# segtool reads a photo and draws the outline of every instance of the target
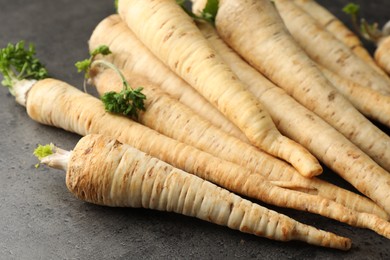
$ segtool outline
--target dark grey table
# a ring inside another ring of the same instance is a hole
[[[0,259],[148,259],[152,258],[169,259],[219,259],[223,258],[292,259],[390,259],[390,241],[370,231],[351,227],[319,216],[291,210],[273,208],[305,223],[349,237],[354,241],[353,247],[348,253],[311,246],[297,242],[282,243],[245,234],[195,219],[173,214],[140,209],[121,209],[96,206],[75,199],[67,190],[62,172],[45,168],[35,169],[36,160],[32,153],[37,144],[53,142],[66,149],[71,149],[79,139],[77,135],[36,123],[29,119],[23,107],[18,106],[5,88],[0,88],[0,141],[1,147],[0,166]],[[73,63],[88,56],[87,42],[92,31],[99,21],[114,12],[112,1],[85,0],[81,1],[62,0],[6,1],[2,0],[0,6],[0,47],[4,47],[8,42],[16,42],[22,39],[36,44],[39,56],[46,65],[52,76],[82,88],[82,76],[77,73]],[[390,17],[390,1],[356,1],[366,3],[365,15],[373,18],[382,23]],[[347,19],[339,10],[347,1],[329,1],[321,0],[343,19]],[[351,188],[328,169],[323,177],[347,188]]]

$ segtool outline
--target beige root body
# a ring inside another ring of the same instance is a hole
[[[300,223],[286,216],[257,205],[215,185],[202,179],[178,169],[162,161],[147,155],[129,146],[103,136],[90,135],[80,140],[71,154],[67,169],[66,184],[69,190],[78,198],[96,204],[115,207],[139,207],[156,210],[173,212],[197,218],[243,232],[280,241],[299,240],[315,245],[347,250],[351,245],[350,240]]]
[[[219,10],[216,17],[216,26],[219,33],[224,40],[239,53],[252,65],[307,108],[315,113],[343,134],[379,164],[387,169],[390,168],[390,137],[383,132],[360,113],[324,76],[314,63],[290,36],[274,6],[269,1],[253,1],[221,0]],[[376,198],[377,204],[382,199]],[[386,207],[390,206],[389,202]]]
[[[323,215],[349,224],[372,229],[384,236],[389,237],[390,223],[372,214],[355,212],[333,201],[317,196],[282,188],[272,184],[259,174],[255,174],[245,168],[210,155],[195,148],[171,139],[133,121],[121,116],[115,116],[105,112],[101,102],[97,99],[82,92],[62,82],[49,79],[39,82],[29,91],[26,108],[30,117],[41,123],[59,127],[83,135],[92,134],[103,134],[115,138],[174,166],[183,170],[194,174],[229,190],[250,197],[261,200],[267,203],[283,207],[299,209]]]
[[[206,98],[209,102],[215,106],[245,134],[252,144],[261,149],[292,164],[302,175],[310,177],[321,173],[322,169],[316,158],[300,145],[280,134],[268,113],[250,92],[243,85],[236,76],[209,45],[197,28],[191,17],[186,14],[174,0],[150,1],[120,0],[118,10],[121,17],[140,40],[158,57]]]
[[[175,74],[164,64],[157,58],[136,38],[134,34],[119,17],[117,14],[108,17],[98,24],[90,38],[89,43],[90,50],[94,50],[101,45],[108,45],[113,54],[104,58],[111,62],[121,69],[144,75],[146,77],[172,96],[195,111],[201,116],[208,120],[217,127],[225,129],[226,132],[242,140],[248,141],[246,136],[214,107],[189,85],[182,79]]]

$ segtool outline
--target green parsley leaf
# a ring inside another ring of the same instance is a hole
[[[91,55],[92,57],[96,56],[100,54],[104,56],[107,55],[108,55],[112,53],[107,45],[101,45],[99,46],[95,49],[92,51]]]
[[[109,47],[105,45],[101,45],[90,53],[90,57],[86,60],[80,61],[75,64],[79,72],[85,71],[85,79],[89,79],[90,75],[91,68],[95,66],[104,66],[114,70],[118,73],[122,80],[123,85],[123,89],[120,93],[113,92],[109,92],[104,94],[101,99],[104,104],[105,110],[112,113],[115,113],[137,118],[138,110],[145,110],[144,105],[144,100],[147,97],[141,92],[143,88],[140,88],[133,90],[128,83],[119,69],[113,64],[105,60],[95,60],[96,56],[100,54],[104,56],[111,54]],[[84,90],[86,83],[84,80]]]
[[[84,74],[85,79],[88,79],[89,77],[91,65],[96,56],[100,54],[104,56],[107,55],[111,54],[111,52],[108,46],[104,45],[101,45],[97,47],[97,48],[90,52],[90,57],[84,60],[76,62],[75,65],[79,73],[80,72],[85,72],[85,76]]]
[[[84,70],[84,72],[88,71],[89,67],[91,63],[90,59],[84,59],[86,60],[76,62],[75,65],[78,71],[79,72],[83,72]]]
[[[143,88],[138,88],[134,90],[128,87],[118,93],[113,91],[105,93],[101,98],[101,99],[104,104],[106,111],[113,113],[120,114],[132,117],[137,118],[138,115],[137,110],[145,110],[144,103],[146,96],[141,92]]]
[[[18,43],[14,44],[9,43],[6,47],[0,50],[0,71],[3,75],[2,84],[7,87],[12,88],[14,84],[18,81],[25,79],[33,79],[40,80],[48,77],[48,73],[46,69],[42,63],[35,57],[35,46],[31,43],[27,48],[24,41],[19,41]]]

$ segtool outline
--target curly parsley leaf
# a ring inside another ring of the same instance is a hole
[[[125,87],[122,91],[118,93],[113,91],[105,93],[101,98],[104,104],[106,111],[113,113],[120,114],[136,118],[138,117],[138,110],[145,110],[144,101],[146,97],[142,92],[143,88],[138,88],[134,90],[129,87]]]
[[[35,46],[31,43],[27,48],[24,41],[19,41],[18,43],[14,44],[9,43],[6,47],[0,50],[0,71],[3,75],[2,85],[3,85],[12,89],[15,83],[24,79],[31,79],[40,80],[48,77],[48,73],[44,65],[34,56],[36,55]]]
[[[96,56],[100,54],[104,56],[107,55],[111,54],[111,52],[108,46],[104,45],[100,45],[90,53],[90,57],[84,60],[76,62],[75,65],[79,73],[80,72],[85,72],[84,76],[86,80],[87,79],[89,78],[90,74],[91,65],[94,60],[96,57]]]
[[[77,62],[76,66],[79,72],[85,71],[85,79],[89,79],[91,69],[95,66],[104,66],[114,70],[120,77],[122,81],[123,85],[123,89],[120,93],[114,92],[109,92],[104,94],[101,98],[107,112],[115,113],[137,118],[138,112],[140,110],[145,110],[144,103],[146,96],[141,92],[143,88],[132,89],[120,70],[113,64],[105,60],[95,60],[96,56],[100,54],[104,56],[111,54],[109,47],[105,45],[101,45],[92,51],[89,58],[85,60]],[[85,80],[84,83],[85,86]]]

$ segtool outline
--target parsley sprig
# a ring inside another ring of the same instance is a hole
[[[14,95],[13,86],[19,81],[26,79],[31,79],[40,80],[48,77],[48,73],[46,69],[42,63],[35,57],[36,53],[34,44],[29,44],[27,48],[24,41],[19,41],[18,43],[14,44],[9,43],[6,47],[0,50],[0,72],[2,73],[3,77],[1,84],[9,88],[10,92]]]
[[[91,69],[97,66],[104,66],[112,69],[117,72],[120,77],[122,81],[123,87],[122,91],[118,93],[113,91],[108,92],[102,95],[101,99],[104,104],[106,111],[113,113],[120,114],[132,117],[137,118],[139,110],[145,110],[144,101],[146,97],[142,92],[143,88],[132,89],[124,76],[121,72],[116,66],[109,62],[101,59],[96,59],[96,56],[100,54],[104,56],[112,53],[107,46],[101,45],[90,53],[90,57],[86,59],[75,64],[79,72],[85,71],[85,83],[90,77],[91,73]]]

